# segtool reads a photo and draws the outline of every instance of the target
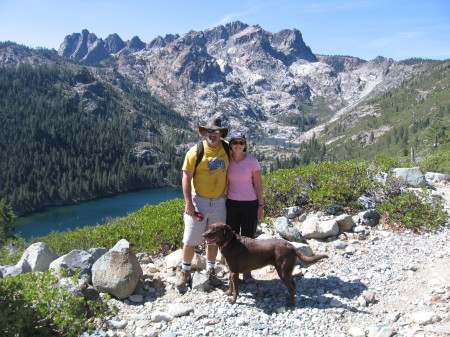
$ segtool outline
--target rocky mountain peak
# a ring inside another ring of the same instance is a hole
[[[138,36],[133,37],[130,41],[124,42],[117,33],[111,34],[104,40],[91,33],[87,29],[83,29],[81,33],[74,33],[66,37],[64,41],[60,46],[58,53],[61,56],[90,64],[95,64],[109,58],[113,55],[118,53],[127,54],[140,51],[146,47],[146,44],[140,40]]]
[[[301,32],[297,29],[289,30],[286,29],[272,35],[271,36],[271,43],[275,48],[286,56],[286,61],[289,63],[295,62],[298,58],[306,60],[310,62],[317,62],[317,58],[312,52],[310,48],[304,43]]]
[[[176,40],[180,37],[177,33],[176,35],[171,34],[167,34],[164,38],[160,36],[159,36],[153,40],[149,43],[148,48],[161,48],[165,47],[170,43]]]
[[[140,40],[141,39],[137,36],[134,36],[127,44],[127,45],[130,50],[131,51],[136,52],[134,51],[139,51],[145,48],[146,46],[146,44]]]
[[[66,38],[59,51],[61,55],[94,64],[115,55],[119,73],[179,112],[192,118],[193,126],[200,120],[218,115],[228,120],[231,128],[238,127],[244,131],[253,130],[259,134],[298,139],[298,127],[286,125],[282,120],[288,118],[301,118],[305,116],[304,106],[320,110],[322,115],[330,118],[344,107],[354,104],[375,91],[388,88],[403,80],[410,73],[409,68],[381,57],[369,62],[354,57],[342,56],[316,56],[305,43],[301,32],[297,29],[285,29],[275,33],[268,32],[258,25],[251,26],[238,21],[201,31],[191,31],[181,36],[173,35],[159,36],[147,45],[136,36],[124,43],[117,34],[110,35],[104,42],[84,29],[81,34],[72,34]],[[132,59],[123,56],[128,54],[134,54]]]
[[[105,39],[105,47],[108,51],[111,54],[115,54],[127,46],[123,40],[122,40],[118,34],[115,33],[110,35]]]
[[[235,21],[225,25],[225,28],[229,35],[234,35],[240,32],[249,27],[250,26],[246,24],[239,21]]]

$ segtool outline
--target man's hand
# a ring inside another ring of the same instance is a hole
[[[186,202],[185,209],[185,213],[191,216],[194,216],[195,209],[193,204],[191,203],[193,202],[187,203],[189,202]]]

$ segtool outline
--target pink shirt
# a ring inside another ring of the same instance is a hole
[[[250,201],[258,199],[253,184],[253,172],[261,170],[260,164],[256,158],[250,155],[246,155],[244,160],[238,163],[236,163],[231,157],[227,174],[228,184],[228,191],[227,195],[228,199],[240,201]]]

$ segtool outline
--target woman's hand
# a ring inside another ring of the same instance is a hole
[[[257,216],[257,220],[260,221],[262,220],[263,216],[263,207],[261,206],[258,207]]]

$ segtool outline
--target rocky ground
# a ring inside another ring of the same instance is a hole
[[[285,306],[286,289],[271,266],[253,272],[256,283],[241,284],[241,295],[233,306],[227,302],[226,285],[207,291],[190,290],[181,295],[173,286],[175,271],[161,269],[158,278],[146,282],[144,295],[135,295],[125,300],[111,300],[119,309],[118,313],[99,325],[99,329],[92,336],[259,336],[297,336],[338,337],[354,336],[382,337],[397,336],[413,337],[426,336],[450,336],[450,227],[446,227],[427,234],[395,233],[378,226],[370,229],[368,235],[349,233],[338,238],[341,243],[312,240],[307,241],[314,252],[328,254],[329,258],[301,271],[305,277],[296,277],[297,293],[294,307]],[[446,199],[446,209],[450,212],[450,185],[437,186],[437,192]]]

